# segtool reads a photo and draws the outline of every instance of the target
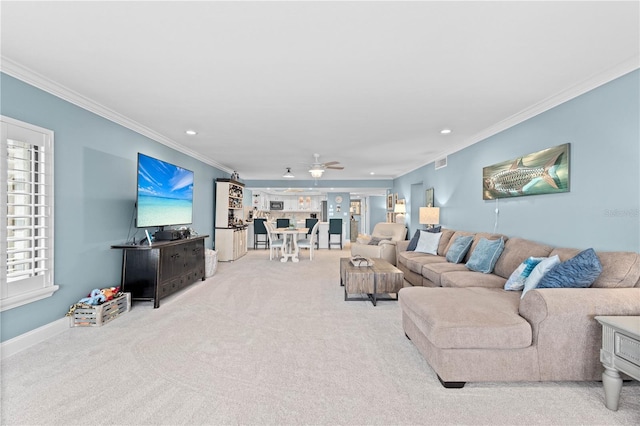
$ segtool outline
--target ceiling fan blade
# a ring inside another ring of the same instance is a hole
[[[342,170],[345,168],[342,166],[327,166],[324,168],[329,169]]]
[[[328,162],[321,164],[326,167],[332,165],[339,164],[339,161],[330,161],[332,162]]]

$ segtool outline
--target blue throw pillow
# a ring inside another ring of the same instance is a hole
[[[441,231],[441,226],[433,226],[435,227],[428,228],[427,227],[426,232],[435,233],[440,233]]]
[[[415,251],[420,235],[420,230],[416,230],[415,234],[414,235],[410,241],[408,247],[407,246],[407,251]]]
[[[447,252],[445,257],[448,262],[455,263],[459,263],[463,260],[471,245],[473,241],[473,235],[468,236],[458,236],[454,241]]]
[[[504,248],[504,242],[502,237],[498,240],[494,240],[490,241],[485,238],[481,238],[473,252],[469,260],[466,264],[466,266],[469,270],[485,273],[490,273],[492,272],[497,261]]]
[[[585,288],[591,286],[602,272],[602,266],[594,250],[590,248],[581,252],[574,257],[557,265],[541,278],[537,288]]]

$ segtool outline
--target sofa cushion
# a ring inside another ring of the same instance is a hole
[[[508,279],[516,268],[529,257],[549,257],[553,247],[520,238],[509,238],[505,243],[504,249],[494,268],[494,273]]]
[[[536,288],[585,288],[591,286],[602,272],[602,266],[598,257],[593,249],[589,248],[581,252],[574,257],[553,267],[548,273],[544,275],[538,284]]]
[[[440,239],[438,250],[438,255],[440,256],[444,256],[446,255],[446,251],[451,241],[452,236],[453,236],[455,231],[450,229],[441,229],[441,233],[442,235]]]
[[[458,235],[452,243],[449,248],[446,254],[446,261],[453,263],[461,263],[470,248],[473,241],[473,236],[469,235],[469,236]]]
[[[441,276],[444,272],[463,271],[467,271],[466,267],[462,264],[455,264],[451,263],[444,261],[446,262],[437,262],[424,264],[422,268],[422,276],[433,283],[433,285],[437,286],[441,286]]]
[[[497,288],[503,288],[506,280],[503,278],[494,274],[486,274],[479,272],[466,270],[462,271],[454,271],[441,274],[440,281],[440,285],[443,287],[474,287]]]
[[[602,273],[596,280],[591,287],[596,288],[618,288],[640,286],[640,254],[632,252],[596,252],[602,265]]]
[[[491,241],[485,238],[481,238],[479,242],[466,265],[467,268],[473,271],[488,273],[492,272],[496,263],[504,248],[504,240],[501,238],[497,240]]]
[[[442,234],[440,233],[432,233],[420,230],[420,235],[415,251],[430,254],[437,255],[438,244]]]
[[[498,289],[480,288],[440,288],[408,287],[399,290],[399,300],[403,313],[408,316],[431,343],[441,349],[514,349],[529,347],[532,342],[532,331],[528,322],[518,314],[519,294]]]
[[[430,255],[425,253],[415,252],[403,252],[398,255],[398,263],[402,263],[404,265],[411,271],[421,275],[423,266],[429,263],[435,263],[446,262],[445,257]]]

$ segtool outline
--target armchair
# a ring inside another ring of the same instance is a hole
[[[371,258],[381,258],[386,260],[393,265],[396,265],[396,243],[406,239],[407,229],[404,224],[396,223],[377,223],[373,230],[371,236],[363,235],[359,236],[356,242],[351,244],[351,256],[358,255]]]

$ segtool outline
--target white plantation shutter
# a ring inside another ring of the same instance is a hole
[[[3,178],[0,193],[2,204],[0,211],[0,221],[5,225],[1,228],[0,279],[0,310],[8,309],[50,296],[58,288],[53,281],[53,132],[8,118],[1,117],[2,149],[0,153],[0,174]]]

